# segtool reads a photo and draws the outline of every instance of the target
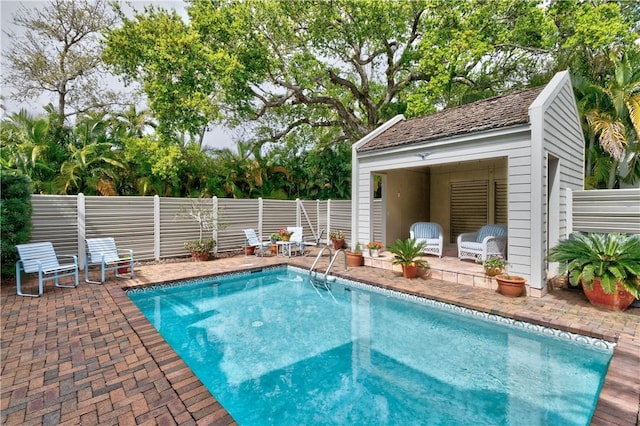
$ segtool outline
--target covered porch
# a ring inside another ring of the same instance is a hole
[[[430,267],[426,274],[425,278],[444,281],[472,287],[497,290],[497,283],[494,278],[485,274],[482,265],[471,261],[458,259],[457,254],[457,248],[455,244],[445,244],[443,257],[441,259],[436,256],[426,255],[423,258],[428,262]],[[392,264],[393,256],[389,251],[382,251],[377,259],[370,257],[365,249],[364,256],[365,266],[395,271],[401,273],[400,266]],[[527,292],[529,292],[528,285]]]

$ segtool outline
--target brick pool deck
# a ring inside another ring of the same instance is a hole
[[[315,258],[247,257],[241,255],[207,262],[186,262],[136,265],[136,278],[129,280],[111,278],[103,285],[83,283],[76,289],[55,288],[48,283],[41,298],[20,297],[15,294],[15,284],[3,282],[1,288],[1,420],[3,425],[135,425],[229,425],[235,422],[125,295],[123,288],[179,279],[261,267],[284,263],[309,268]],[[640,425],[638,417],[640,406],[640,309],[634,308],[624,312],[610,312],[592,307],[579,291],[554,290],[542,298],[523,297],[515,299],[506,298],[489,289],[424,278],[407,280],[392,271],[368,267],[350,268],[344,272],[341,267],[334,270],[335,274],[467,307],[618,342],[592,421],[593,425]]]

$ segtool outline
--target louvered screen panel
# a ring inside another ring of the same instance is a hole
[[[78,237],[77,196],[37,195],[32,195],[31,199],[33,210],[31,220],[31,237],[30,242],[44,242],[49,241],[53,243],[55,251],[59,255],[78,255]]]
[[[345,234],[345,238],[346,244],[349,244],[351,237],[351,200],[332,200],[330,205],[331,209],[330,213],[331,217],[331,230],[342,230]]]
[[[488,223],[488,181],[466,181],[464,182],[452,182],[450,185],[450,219],[451,223],[450,242],[455,243],[458,235],[467,232],[475,232],[482,226]]]
[[[596,190],[581,190],[572,192],[573,208],[573,231],[604,233],[609,232],[617,232],[635,234],[640,234],[640,188],[628,188],[626,189]]]
[[[263,237],[267,238],[272,233],[276,233],[279,229],[297,225],[296,224],[296,206],[295,201],[283,200],[263,200]]]
[[[160,258],[185,256],[190,255],[184,247],[184,241],[199,239],[199,228],[197,223],[190,219],[181,217],[182,211],[189,208],[191,204],[190,200],[185,198],[167,197],[159,197],[160,209]]]
[[[109,197],[97,196],[85,196],[85,234],[86,238],[114,237],[119,249],[133,249],[135,260],[149,260],[154,259],[154,197],[128,196]]]
[[[373,199],[373,241],[385,241],[383,233],[383,204],[381,199]],[[362,243],[366,245],[366,242]]]
[[[232,251],[242,249],[244,246],[245,235],[243,229],[253,228],[258,234],[259,230],[259,199],[240,199],[222,198],[218,200],[219,217],[222,225],[222,229],[218,231],[218,251]],[[269,235],[264,235],[264,230],[262,237],[266,237]]]
[[[495,181],[495,223],[507,225],[508,223],[508,187],[506,181]]]

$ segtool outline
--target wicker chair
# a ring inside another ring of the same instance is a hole
[[[459,235],[457,239],[458,253],[459,259],[470,259],[479,260],[483,262],[489,257],[494,256],[500,256],[506,259],[507,233],[507,227],[503,225],[490,224],[482,226],[479,231],[471,233],[464,233]]]
[[[437,223],[431,222],[418,222],[411,225],[410,230],[410,238],[415,239],[419,242],[424,241],[425,245],[422,251],[423,253],[436,255],[442,258],[443,252],[443,240],[444,242],[442,226]]]

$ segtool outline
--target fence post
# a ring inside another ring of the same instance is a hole
[[[327,202],[327,240],[329,240],[329,236],[331,231],[331,199],[328,199]]]
[[[219,210],[218,212],[219,205],[217,196],[213,196],[212,201],[212,214],[215,225],[212,230],[212,237],[216,244],[214,248],[214,254],[218,254],[218,229],[220,225],[218,221],[219,219]]]
[[[78,193],[76,198],[77,206],[77,248],[79,268],[83,270],[86,262],[86,251],[85,247],[86,231],[86,218],[85,197],[83,193]]]
[[[316,232],[318,236],[318,238],[320,238],[320,234],[322,230],[320,210],[320,200],[316,198],[316,216],[317,220],[316,225]]]
[[[263,232],[263,198],[259,196],[258,201],[258,234],[260,239],[262,240]]]
[[[566,191],[566,203],[565,201],[566,207],[566,238],[568,239],[573,231],[573,197],[571,188],[567,188]]]
[[[160,237],[161,233],[160,212],[160,199],[158,195],[154,195],[154,247],[154,257],[156,261],[160,260],[160,254],[161,256],[160,249],[161,241]]]
[[[302,226],[301,217],[301,208],[300,203],[301,205],[301,200],[298,198],[296,198],[296,227],[300,227]]]

